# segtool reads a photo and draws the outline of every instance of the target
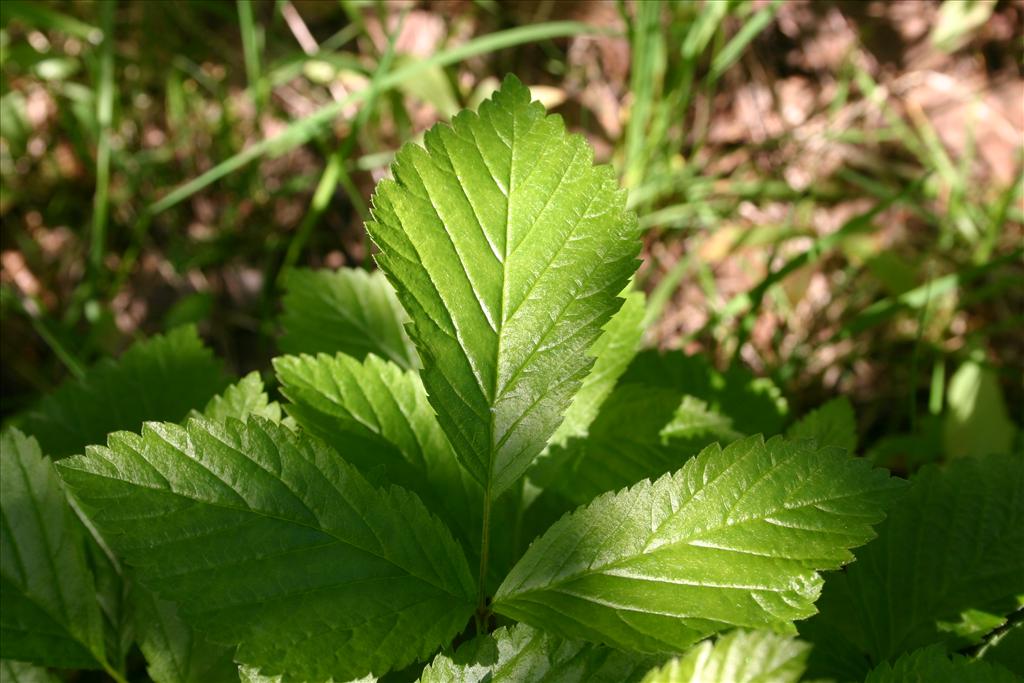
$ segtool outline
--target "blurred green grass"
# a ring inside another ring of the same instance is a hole
[[[1013,177],[998,179],[979,163],[979,116],[962,121],[966,143],[953,151],[921,107],[900,96],[896,83],[910,74],[879,67],[870,43],[876,27],[839,4],[817,3],[810,17],[845,20],[852,40],[830,64],[793,67],[786,56],[828,35],[785,3],[774,1],[553,3],[445,2],[33,2],[0,3],[0,214],[3,218],[0,320],[3,324],[3,414],[17,412],[69,375],[140,336],[195,321],[238,372],[263,367],[274,352],[281,275],[294,265],[372,267],[362,229],[370,193],[399,145],[435,121],[480,101],[506,72],[515,72],[596,146],[599,159],[616,165],[649,239],[637,285],[649,292],[650,344],[704,351],[721,365],[739,361],[776,380],[802,409],[842,392],[859,404],[864,430],[873,437],[920,432],[944,405],[945,377],[963,364],[981,362],[996,373],[1012,411],[1022,407],[1022,232],[1021,145],[1013,151]],[[985,37],[985,21],[949,22],[954,3],[931,5],[934,69],[981,59],[991,83],[1013,71],[1013,43]],[[816,99],[790,124],[785,82],[808,81]],[[744,101],[757,101],[755,124],[738,115]]]

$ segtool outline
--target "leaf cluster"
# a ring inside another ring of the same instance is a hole
[[[130,665],[137,644],[156,683],[241,681],[291,683],[363,680],[484,681],[795,682],[807,675],[866,681],[1012,680],[1024,577],[1024,471],[1019,457],[966,458],[918,473],[908,486],[857,456],[856,423],[848,402],[833,401],[787,427],[788,405],[775,386],[736,367],[720,372],[698,357],[641,351],[645,298],[628,287],[640,245],[638,227],[610,170],[593,166],[592,151],[510,77],[491,99],[398,152],[393,179],[379,183],[369,225],[380,273],[295,271],[287,280],[281,356],[274,361],[277,401],[256,372],[227,387],[217,363],[188,327],[145,342],[57,392],[20,424],[2,433],[2,656],[4,681],[53,680],[49,669],[96,669],[121,683],[140,676]]]

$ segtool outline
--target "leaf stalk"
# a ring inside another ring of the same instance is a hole
[[[477,605],[474,616],[478,636],[486,633],[490,612],[486,598],[486,579],[489,556],[489,542],[491,502],[490,485],[487,486],[484,498],[480,563],[478,579],[478,596]]]

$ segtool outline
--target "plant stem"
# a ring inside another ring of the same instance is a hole
[[[103,659],[102,665],[105,672],[117,683],[128,683],[127,678],[123,675]]]
[[[65,366],[75,378],[81,380],[85,375],[85,367],[74,353],[65,347],[61,340],[50,329],[42,313],[43,307],[38,301],[31,297],[27,297],[29,304],[19,299],[15,299],[19,308],[29,321],[32,327],[50,349]]]
[[[481,548],[480,563],[478,581],[478,598],[475,616],[477,635],[485,634],[489,615],[489,610],[486,603],[486,580],[489,550],[489,538],[491,502],[490,487],[489,483],[485,493],[483,512],[483,522]]]

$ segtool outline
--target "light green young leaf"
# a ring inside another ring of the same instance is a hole
[[[0,568],[0,591],[3,607],[0,611],[0,657],[62,668],[102,668],[105,658],[102,620],[92,576],[86,562],[83,529],[68,504],[50,461],[42,456],[37,441],[12,428],[0,435]]]
[[[147,662],[147,674],[156,683],[233,683],[238,680],[237,666],[233,660],[234,647],[213,644],[192,629],[183,621],[175,604],[158,598],[141,586],[134,586],[132,596],[133,614],[139,646]]]
[[[418,358],[404,328],[408,318],[398,301],[391,286],[380,272],[369,273],[360,269],[344,268],[337,271],[297,269],[288,272],[281,321],[284,331],[279,347],[288,354],[344,353],[360,360],[371,353],[393,362],[406,369],[418,367]]]
[[[566,412],[563,420],[551,438],[548,446],[564,446],[572,438],[584,438],[604,402],[612,391],[616,383],[637,353],[644,331],[642,324],[645,312],[645,298],[642,292],[628,293],[620,310],[612,317],[590,352],[596,359],[593,368],[584,380]]]
[[[858,441],[855,417],[852,406],[846,397],[839,397],[824,404],[806,415],[787,430],[787,437],[791,439],[812,439],[820,446],[835,446],[854,454]]]
[[[453,655],[439,654],[423,672],[418,683],[626,683],[639,680],[651,665],[652,660],[648,657],[624,653],[613,649],[580,641],[570,641],[524,624],[518,624],[512,627],[504,627],[464,644]]]
[[[107,447],[95,447],[61,464],[58,470],[114,549],[135,571],[133,575],[159,595],[177,600],[186,621],[223,644],[239,644],[237,660],[291,681],[351,678],[403,666],[428,654],[463,628],[472,610],[473,580],[461,550],[440,522],[429,515],[419,500],[399,487],[379,491],[320,441],[255,416],[245,424],[231,420],[224,424],[195,420],[184,426],[148,423],[140,435],[122,432],[110,436]]]
[[[967,2],[960,0],[947,1],[940,5],[937,18],[933,20],[929,38],[932,45],[945,53],[951,53],[967,44],[978,29],[986,24],[998,4],[990,0],[982,2]]]
[[[23,425],[25,432],[37,438],[44,452],[55,459],[82,452],[87,444],[103,444],[108,433],[123,429],[138,430],[146,420],[180,421],[191,410],[203,405],[228,384],[220,362],[202,344],[194,327],[189,326],[134,344],[118,360],[105,359],[90,369],[81,381],[70,380],[40,402],[36,409],[27,415]]]
[[[242,683],[284,683],[284,677],[280,675],[270,676],[262,674],[257,668],[244,665],[238,666],[238,680]],[[368,675],[357,679],[353,679],[347,683],[375,683],[378,679],[372,675]],[[305,681],[302,683],[334,683],[334,679],[329,679],[325,681]]]
[[[301,427],[323,439],[350,462],[369,474],[381,468],[383,479],[411,490],[471,548],[479,544],[483,492],[479,484],[460,467],[453,451],[438,423],[418,375],[372,355],[361,362],[342,353],[332,357],[320,353],[316,358],[306,355],[274,358],[274,366],[284,394],[289,400],[286,409]]]
[[[709,640],[698,644],[681,657],[672,660],[659,669],[652,671],[643,679],[642,683],[798,683],[805,669],[810,646],[796,639],[766,631],[754,631],[736,630],[722,636],[714,642]]]
[[[671,421],[660,430],[659,435],[663,443],[684,440],[702,440],[711,437],[727,443],[742,437],[742,434],[733,429],[731,418],[709,409],[706,402],[689,395],[685,395],[673,415]]]
[[[870,672],[864,683],[1014,683],[1020,681],[1013,673],[997,665],[978,660],[972,660],[959,656],[949,657],[941,647],[934,646],[917,650],[900,658],[893,664],[883,663]]]
[[[858,561],[845,572],[829,578],[818,606],[821,613],[801,626],[802,637],[815,644],[810,666],[812,675],[847,680],[861,680],[870,666],[933,643],[961,644],[956,633],[942,627],[940,622],[954,622],[971,609],[1006,616],[1018,606],[1017,596],[1024,595],[1024,460],[1011,455],[956,460],[945,469],[927,466],[912,480],[909,493],[893,506],[886,521],[879,528],[879,539],[857,552]]]
[[[949,634],[949,639],[973,645],[981,643],[984,638],[1006,623],[1007,617],[1003,614],[996,614],[972,608],[963,611],[952,620],[940,620],[936,622],[938,630]],[[1019,602],[1024,603],[1024,596],[1020,596]]]
[[[946,454],[951,457],[976,456],[1011,452],[1017,429],[1009,415],[996,374],[992,369],[983,365],[981,359],[973,358],[960,366],[950,380],[948,391],[948,406],[943,425],[943,441]]]
[[[222,422],[232,418],[245,421],[250,415],[258,415],[278,423],[282,417],[279,403],[269,401],[263,382],[258,372],[253,371],[211,399],[201,413],[194,410],[189,414],[191,418],[204,417],[214,421]]]
[[[9,660],[0,660],[0,683],[59,683],[58,679],[43,668],[28,663]]]
[[[837,568],[853,559],[849,550],[873,537],[871,526],[882,519],[882,502],[899,483],[865,462],[846,457],[837,449],[818,449],[809,443],[750,437],[726,447],[709,446],[676,473],[615,493],[608,493],[563,518],[531,546],[496,593],[493,607],[498,613],[545,628],[566,637],[582,638],[640,652],[678,652],[710,634],[735,626],[780,628],[811,615],[823,582],[818,570]]]
[[[376,257],[413,321],[409,331],[425,363],[423,380],[438,418],[462,463],[493,497],[509,487],[525,470],[551,437],[594,360],[587,353],[622,302],[618,297],[635,267],[640,244],[635,216],[625,210],[625,197],[609,167],[593,167],[593,152],[581,136],[567,134],[559,116],[546,116],[540,103],[531,103],[529,91],[511,75],[492,99],[482,103],[478,114],[464,111],[453,119],[452,126],[438,125],[426,133],[423,146],[405,145],[393,166],[395,181],[381,181],[374,196],[373,220],[366,227],[381,251]]]

